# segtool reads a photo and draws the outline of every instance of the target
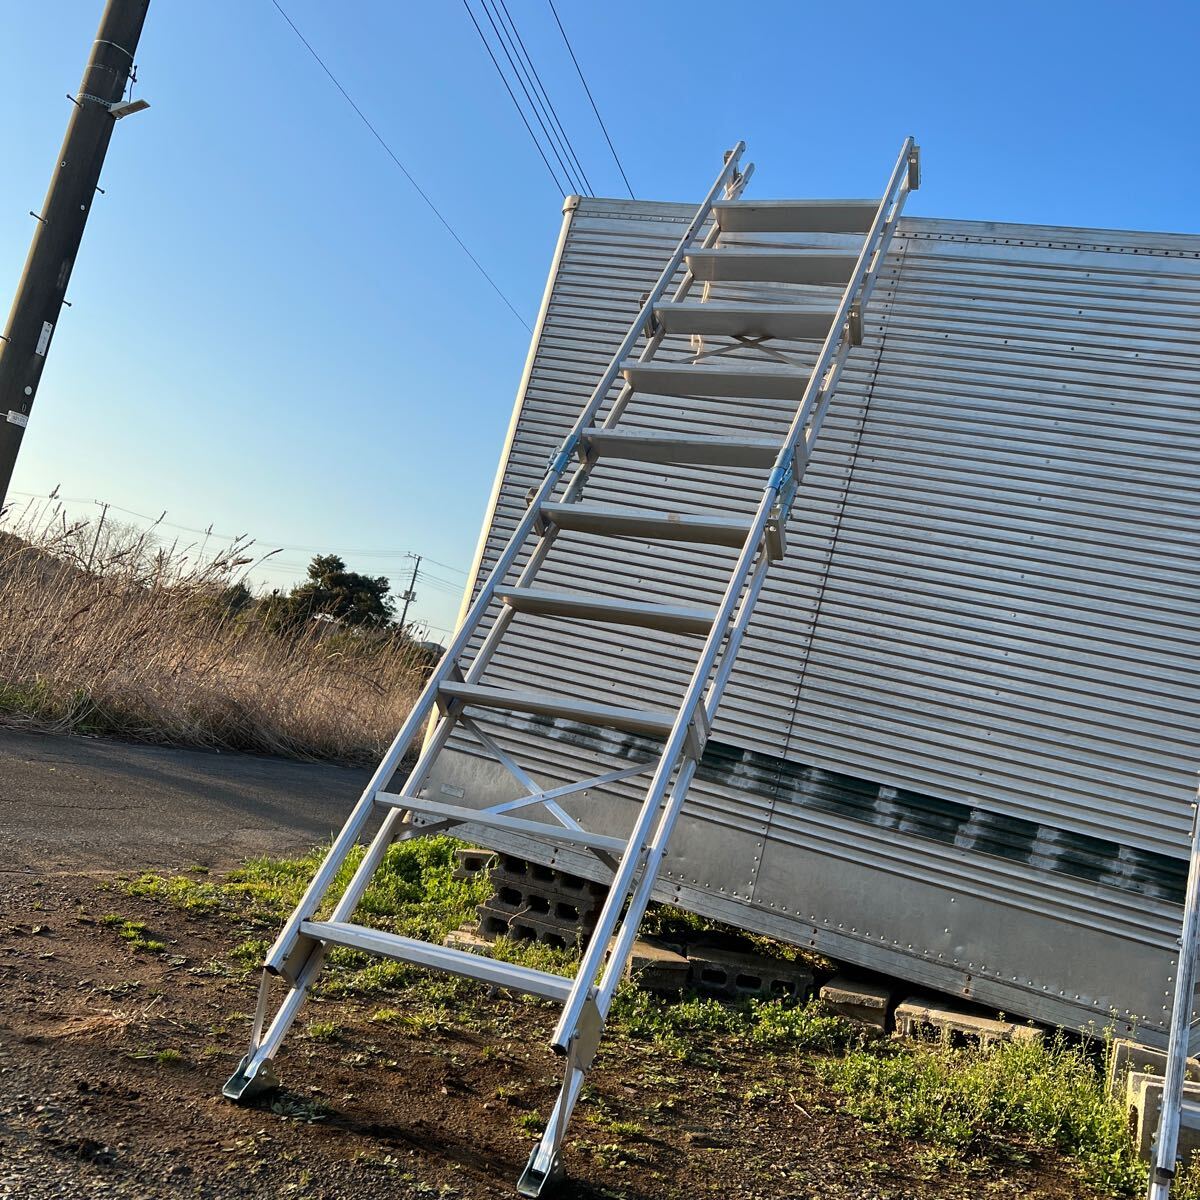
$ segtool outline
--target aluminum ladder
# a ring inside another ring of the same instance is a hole
[[[1176,1173],[1179,1128],[1200,1129],[1200,1103],[1184,1098],[1184,1088],[1191,1035],[1194,1025],[1195,992],[1200,934],[1200,798],[1199,794],[1193,807],[1190,860],[1175,977],[1175,986],[1162,1100],[1158,1129],[1151,1153],[1151,1174],[1148,1192],[1149,1200],[1168,1200],[1171,1185]]]
[[[919,150],[908,138],[880,200],[741,202],[753,166],[739,167],[745,143],[735,145],[537,489],[423,692],[265,960],[248,1053],[223,1089],[227,1098],[246,1100],[278,1084],[270,1066],[330,947],[350,947],[558,1002],[563,1008],[550,1044],[565,1060],[565,1077],[556,1104],[517,1186],[521,1196],[536,1196],[561,1173],[560,1147],[713,720],[770,565],[785,555],[784,531],[796,492],[849,353],[862,340],[862,319],[908,193],[919,185]],[[354,924],[358,903],[391,843],[465,825],[518,833],[594,853],[613,871],[609,893],[574,979]],[[677,711],[659,711],[487,686],[482,676],[512,620],[522,612],[647,627],[705,639]],[[563,529],[594,536],[730,547],[740,551],[716,610],[538,590],[531,585]],[[651,761],[545,791],[471,717],[479,709],[548,716],[661,739],[661,749]],[[580,494],[595,463],[613,457],[634,462],[769,468],[760,500],[751,518],[584,503]],[[796,402],[784,440],[622,431],[621,419],[638,392],[681,397],[698,413],[707,395]],[[432,766],[455,730],[474,739],[516,778],[528,795],[483,809],[441,803],[423,790]],[[585,830],[559,802],[567,796],[653,772],[628,839]],[[771,338],[803,339],[820,346],[812,371],[768,348],[769,366],[750,365],[703,346],[688,361],[655,361],[667,334],[725,338],[735,347],[756,347]],[[840,302],[772,304],[708,302],[712,283],[731,280],[842,288]],[[855,252],[723,246],[725,233],[818,233],[862,235]],[[339,869],[371,820],[382,811],[383,821],[328,919],[315,917]],[[385,790],[397,767],[436,713],[418,760],[398,793]],[[494,599],[502,606],[464,673],[459,662]],[[273,978],[287,987],[270,1023],[265,1022]],[[600,414],[611,387],[625,380],[602,420]],[[550,821],[515,814],[538,804]],[[512,585],[505,582],[525,550],[529,555]],[[687,299],[696,283],[702,284],[700,302]],[[664,301],[681,266],[682,280]]]

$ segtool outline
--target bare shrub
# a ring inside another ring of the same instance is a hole
[[[138,740],[356,762],[378,759],[407,714],[428,667],[427,653],[393,630],[342,628],[322,621],[289,636],[269,629],[239,584],[254,560],[246,539],[214,552],[203,543],[185,546],[108,520],[70,521],[60,505],[27,508],[0,538],[0,721],[45,729],[112,734]]]

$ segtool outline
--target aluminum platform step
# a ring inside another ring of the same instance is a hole
[[[662,328],[668,333],[719,336],[769,337],[803,340],[822,340],[828,332],[836,312],[836,305],[817,308],[792,305],[710,302],[680,302],[661,305],[655,309],[655,315]]]
[[[623,366],[622,373],[636,391],[667,396],[706,397],[739,397],[749,399],[773,399],[799,402],[809,382],[809,372],[797,367],[763,365],[725,358],[716,360],[719,364],[653,361],[644,363],[631,361]]]
[[[844,287],[849,281],[858,256],[820,250],[764,248],[719,248],[691,251],[686,256],[687,263],[697,280],[708,282],[757,282],[803,284]]]
[[[714,205],[717,221],[722,231],[728,233],[769,233],[802,232],[841,234],[861,234],[869,231],[879,206],[879,201],[868,199],[828,200],[727,201]]]
[[[592,429],[582,435],[583,447],[599,456],[641,462],[752,467],[772,466],[778,454],[779,441],[768,438],[707,437],[691,434],[613,429]]]
[[[542,715],[664,739],[674,725],[674,713],[636,709],[538,693],[513,691],[494,687],[445,681],[438,689],[439,704],[447,706],[456,702],[468,707],[480,707]]]
[[[627,839],[590,832],[532,819],[447,804],[422,797],[416,799],[382,791],[377,797],[378,803],[387,807],[400,809],[454,824],[473,824],[488,828],[534,837],[557,844],[601,850],[620,855],[627,849]]]
[[[717,615],[710,610],[677,605],[633,602],[621,599],[545,591],[527,588],[516,588],[496,593],[503,603],[518,612],[555,616],[601,623],[630,625],[670,632],[707,635]]]
[[[569,997],[573,983],[572,979],[451,948],[343,922],[304,921],[299,932],[327,944],[351,948],[477,980],[489,984],[563,1003]]]
[[[611,536],[741,547],[750,533],[751,520],[721,515],[629,508],[586,503],[555,504],[542,505],[542,514],[561,529]]]

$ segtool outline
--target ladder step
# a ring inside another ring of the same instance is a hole
[[[668,396],[723,396],[800,401],[809,382],[809,373],[796,367],[747,365],[735,360],[725,359],[723,366],[698,363],[652,361],[643,363],[629,362],[622,369],[624,376],[636,391]]]
[[[726,336],[764,337],[817,340],[826,337],[836,311],[834,304],[821,308],[785,305],[709,302],[682,302],[662,304],[655,309],[655,315],[663,329],[669,333]]]
[[[693,251],[686,255],[686,262],[697,280],[709,282],[760,282],[844,286],[849,280],[858,258],[857,254],[835,253],[820,250],[760,248],[719,248]]]
[[[844,234],[863,234],[869,230],[879,206],[879,201],[868,199],[830,200],[725,201],[713,205],[718,225],[724,233],[762,233],[802,232]]]
[[[406,810],[458,824],[472,824],[539,838],[557,844],[575,845],[622,854],[628,847],[625,839],[582,830],[576,830],[542,821],[446,804],[423,797],[415,799],[381,791],[377,796],[378,802],[388,807]]]
[[[515,611],[564,617],[588,621],[630,625],[670,632],[704,634],[709,632],[717,614],[713,611],[677,605],[633,602],[620,599],[551,592],[525,588],[517,588],[498,593],[500,600]]]
[[[774,463],[779,451],[779,442],[768,438],[701,437],[689,434],[624,430],[591,429],[583,435],[584,447],[600,456],[641,462],[754,467],[768,467]]]
[[[443,704],[458,701],[465,705],[543,715],[665,739],[673,726],[675,714],[610,705],[537,693],[511,691],[499,688],[446,681],[439,687],[439,698]]]
[[[542,505],[541,513],[561,529],[610,536],[620,536],[654,540],[675,541],[741,547],[749,534],[751,522],[749,518],[743,519],[712,514],[681,513],[580,503]]]
[[[301,933],[327,944],[355,949],[476,980],[496,986],[565,1003],[574,982],[565,977],[402,936],[342,922],[305,921],[301,925]]]

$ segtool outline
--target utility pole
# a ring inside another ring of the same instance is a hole
[[[40,215],[30,212],[38,222],[0,347],[0,508],[4,501],[91,206],[115,121],[149,106],[145,101],[122,101],[150,0],[108,0],[77,95],[69,98],[73,105],[65,136]]]
[[[414,564],[409,588],[401,595],[404,603],[399,624],[402,632],[406,629],[409,606],[416,597],[415,586],[418,575],[419,566],[421,559],[421,555],[414,555]]]

